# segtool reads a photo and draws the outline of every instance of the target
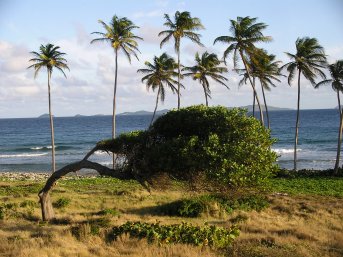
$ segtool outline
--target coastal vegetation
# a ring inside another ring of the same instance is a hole
[[[27,246],[31,246],[26,255],[48,254],[53,250],[59,255],[103,256],[114,255],[152,256],[341,256],[343,252],[342,205],[341,201],[343,189],[342,170],[338,167],[343,123],[343,114],[341,108],[337,158],[335,172],[320,173],[316,171],[292,173],[280,169],[277,164],[277,155],[271,148],[275,140],[271,138],[268,111],[264,89],[269,90],[275,81],[280,82],[281,70],[287,69],[289,85],[298,71],[298,98],[294,153],[294,171],[297,170],[297,150],[300,102],[300,79],[302,75],[316,87],[330,83],[337,93],[339,106],[343,80],[340,61],[328,67],[333,78],[316,84],[315,80],[318,75],[325,79],[326,57],[323,48],[314,37],[297,38],[295,54],[286,53],[293,60],[280,68],[275,56],[256,46],[261,43],[270,42],[273,38],[263,35],[267,25],[248,16],[230,20],[230,35],[217,37],[214,41],[228,45],[223,54],[223,62],[213,53],[195,53],[195,66],[185,67],[180,61],[181,39],[186,38],[201,46],[199,30],[204,28],[200,20],[186,12],[176,12],[173,20],[166,13],[164,26],[168,28],[158,34],[163,37],[160,47],[173,38],[177,61],[165,53],[154,57],[152,62],[145,62],[146,67],[136,71],[144,75],[141,79],[148,89],[157,90],[154,113],[148,129],[115,135],[116,100],[118,69],[118,55],[120,51],[131,61],[132,55],[138,59],[138,41],[143,39],[131,32],[139,27],[126,17],[120,18],[115,14],[109,24],[99,20],[105,31],[91,33],[100,36],[90,42],[108,42],[115,52],[115,76],[113,96],[112,137],[98,142],[81,160],[66,165],[55,172],[53,123],[50,99],[50,80],[53,67],[65,74],[63,69],[69,69],[58,46],[49,44],[40,48],[40,52],[31,52],[35,56],[32,60],[36,75],[43,66],[48,72],[49,111],[51,128],[53,173],[46,181],[0,179],[0,221],[5,229],[1,231],[0,252],[19,256]],[[227,88],[227,67],[223,66],[232,53],[235,71],[244,75],[240,84],[249,82],[253,91],[253,107],[256,100],[259,107],[260,121],[250,116],[242,109],[229,110],[225,107],[208,107],[208,100],[211,96],[209,78]],[[181,108],[181,80],[185,75],[199,81],[203,88],[206,106],[202,105]],[[178,95],[177,109],[172,110],[154,120],[159,101],[164,102],[166,87]],[[113,155],[111,168],[88,159],[98,151]],[[71,174],[83,169],[94,170],[104,177],[79,177]],[[260,82],[267,118],[267,127],[256,87],[256,80]],[[38,191],[43,222],[39,217],[39,208],[35,195]],[[237,68],[239,60],[243,63],[244,69]]]
[[[240,256],[244,257],[261,256],[326,256],[337,257],[343,254],[342,204],[343,180],[323,174],[314,175],[313,170],[300,176],[291,178],[285,175],[271,179],[270,186],[263,199],[260,194],[253,196],[234,194],[228,194],[228,200],[200,191],[195,192],[190,190],[188,185],[179,182],[170,184],[167,188],[155,189],[149,193],[135,180],[123,180],[107,177],[91,177],[67,176],[59,180],[58,184],[52,192],[52,202],[62,207],[56,209],[56,219],[49,222],[40,222],[40,207],[35,194],[45,182],[45,175],[31,175],[20,180],[20,174],[0,175],[0,252],[6,256],[49,256],[52,252],[56,256],[124,256]],[[150,226],[172,226],[183,222],[202,229],[216,225],[217,229],[235,227],[241,232],[227,248],[212,247],[204,241],[199,245],[177,243],[160,240],[149,243],[144,234]],[[125,233],[112,242],[113,229],[123,228],[125,223]],[[128,235],[136,231],[138,227],[142,227],[141,239]],[[200,202],[200,214],[192,217],[177,214],[194,214]],[[128,226],[136,223],[132,230]]]

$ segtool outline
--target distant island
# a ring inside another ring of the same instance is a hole
[[[152,115],[153,112],[151,111],[139,110],[141,111],[129,112],[124,112],[116,115],[119,116],[128,116],[147,115]],[[268,106],[268,110],[271,111],[284,111],[295,110],[290,108],[285,108],[270,106]],[[107,116],[111,116],[109,115],[102,114],[90,115],[85,115],[77,114],[71,117],[92,117]],[[160,110],[156,111],[156,115],[159,116],[164,114],[168,112],[170,110],[168,109],[162,109],[164,110]],[[249,105],[245,106],[241,106],[237,108],[247,109],[249,111],[247,112],[252,112],[253,106],[254,105]],[[39,118],[49,118],[49,114],[43,114],[39,116],[37,117]],[[255,109],[255,111],[258,112],[258,107],[256,104]],[[265,111],[265,108],[263,104],[262,107],[263,111]],[[229,109],[235,108],[237,107],[226,107]]]
[[[49,114],[43,114],[39,116],[37,117],[39,118],[49,118],[50,117]],[[53,116],[54,118],[54,115]]]

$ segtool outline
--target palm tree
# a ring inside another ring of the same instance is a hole
[[[160,32],[157,36],[164,36],[160,44],[160,48],[173,37],[174,39],[174,47],[177,54],[178,76],[178,109],[180,109],[180,80],[181,76],[180,55],[180,50],[181,38],[184,37],[189,39],[199,45],[203,46],[200,40],[200,34],[193,32],[202,29],[204,29],[204,27],[201,23],[200,19],[195,17],[193,19],[188,11],[181,12],[177,11],[174,16],[174,21],[172,21],[168,14],[163,15],[167,21],[163,24],[169,29]]]
[[[173,85],[177,84],[177,81],[172,78],[178,75],[176,71],[177,65],[174,59],[165,53],[163,53],[160,57],[154,56],[153,63],[147,62],[144,64],[148,67],[144,69],[140,69],[136,72],[147,74],[142,78],[142,82],[146,81],[147,89],[152,88],[153,92],[157,89],[156,103],[152,119],[149,127],[151,126],[154,119],[158,104],[159,98],[163,104],[165,97],[166,91],[165,86],[167,86],[171,89],[173,93],[177,92],[177,88]]]
[[[199,80],[199,81],[203,88],[206,102],[206,106],[208,106],[208,97],[211,98],[210,84],[209,83],[208,78],[210,78],[229,89],[229,88],[225,83],[228,79],[221,75],[223,73],[228,71],[226,67],[221,67],[220,65],[221,63],[215,53],[209,54],[207,51],[200,57],[198,52],[196,53],[195,58],[196,65],[191,67],[187,67],[183,68],[183,71],[190,71],[182,75],[188,76],[192,76],[194,80]]]
[[[317,88],[323,85],[327,85],[331,84],[332,88],[337,94],[338,105],[340,116],[340,121],[338,137],[337,150],[336,160],[334,170],[334,174],[338,174],[339,163],[340,161],[341,144],[342,140],[343,120],[343,113],[341,107],[340,96],[340,92],[343,92],[343,60],[340,60],[335,63],[328,66],[330,72],[331,78],[332,79],[327,79],[320,82],[314,87]]]
[[[268,129],[270,129],[270,122],[268,109],[266,101],[265,93],[264,89],[270,91],[270,86],[277,87],[273,82],[273,80],[281,82],[278,76],[282,76],[280,73],[279,67],[280,61],[275,61],[275,55],[269,54],[263,49],[258,49],[252,56],[251,60],[252,66],[256,67],[255,70],[255,75],[258,79],[260,83],[266,112]]]
[[[316,84],[315,79],[318,75],[325,79],[326,77],[324,73],[321,69],[326,67],[326,56],[323,48],[318,42],[316,38],[303,37],[305,38],[298,38],[295,43],[296,47],[296,52],[297,53],[293,54],[286,52],[286,54],[292,61],[282,66],[281,69],[287,69],[288,74],[288,84],[290,85],[295,76],[296,71],[298,71],[298,93],[297,108],[296,127],[295,132],[294,155],[294,170],[297,171],[297,155],[298,133],[299,120],[300,100],[300,83],[301,73],[314,87]]]
[[[133,22],[125,17],[120,18],[114,14],[109,24],[107,24],[101,20],[98,21],[104,28],[105,32],[95,32],[91,33],[101,36],[100,37],[92,40],[91,43],[98,42],[104,42],[109,43],[114,50],[115,56],[115,76],[113,98],[113,104],[112,127],[112,138],[115,138],[115,132],[116,126],[115,122],[116,110],[116,97],[117,85],[118,63],[118,54],[120,50],[121,50],[131,63],[131,55],[135,56],[138,60],[137,52],[139,52],[137,40],[142,40],[142,38],[135,35],[132,31],[133,30],[140,27],[135,26]],[[115,157],[113,153],[113,170],[114,168]]]
[[[46,68],[48,76],[48,94],[49,112],[51,136],[52,154],[52,172],[54,173],[56,169],[55,160],[55,152],[54,133],[54,129],[52,112],[51,103],[51,96],[50,83],[52,72],[54,68],[62,72],[62,74],[66,77],[64,69],[70,69],[67,65],[67,60],[62,57],[66,54],[59,51],[60,46],[55,46],[49,43],[50,44],[42,45],[40,47],[39,52],[32,51],[31,54],[35,57],[29,60],[29,61],[34,63],[27,68],[34,68],[35,71],[34,76],[36,78],[41,68]]]
[[[261,42],[267,42],[271,41],[271,37],[263,35],[262,31],[268,26],[263,23],[256,23],[257,18],[251,18],[248,16],[246,17],[237,17],[237,20],[230,20],[231,25],[229,30],[232,31],[232,36],[223,36],[217,37],[214,41],[214,45],[216,42],[220,42],[229,44],[228,48],[224,52],[223,56],[225,61],[228,55],[233,52],[233,56],[234,68],[236,68],[240,57],[242,61],[247,72],[247,75],[251,85],[260,109],[260,118],[263,125],[263,114],[258,96],[253,82],[251,77],[251,69],[249,65],[249,60],[253,52],[256,48],[254,44]]]

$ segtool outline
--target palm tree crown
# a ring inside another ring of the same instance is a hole
[[[164,36],[160,44],[160,48],[173,37],[174,39],[174,47],[177,54],[178,78],[178,86],[177,90],[178,96],[178,110],[180,107],[180,89],[181,85],[180,82],[181,76],[180,53],[180,42],[182,37],[185,37],[198,44],[202,46],[202,44],[200,41],[200,34],[193,32],[204,28],[199,18],[192,18],[189,12],[181,12],[177,11],[174,16],[174,21],[172,21],[168,14],[165,14],[166,21],[164,24],[169,30],[161,31],[157,36]]]
[[[62,72],[62,73],[66,78],[66,75],[64,71],[64,69],[68,69],[70,68],[66,65],[67,61],[63,56],[67,54],[64,53],[57,50],[61,47],[48,43],[50,44],[42,45],[41,44],[39,52],[31,51],[33,52],[29,52],[34,55],[34,58],[30,59],[29,61],[35,63],[31,65],[27,68],[34,68],[35,70],[35,75],[34,73],[35,78],[37,77],[38,73],[42,67],[46,67],[48,72],[50,73],[54,70],[52,69],[55,68]]]
[[[315,79],[319,74],[323,79],[326,77],[324,73],[321,69],[327,67],[326,56],[324,52],[324,48],[319,44],[316,38],[303,37],[305,38],[298,38],[296,41],[296,54],[293,54],[286,52],[286,54],[292,61],[282,66],[281,69],[285,69],[286,68],[289,73],[288,77],[288,81],[289,85],[290,85],[295,76],[296,69],[304,76],[304,77],[310,81],[313,86],[316,86]]]
[[[150,125],[150,127],[154,119],[158,104],[159,97],[163,103],[165,99],[166,90],[164,86],[165,84],[170,88],[173,93],[177,92],[177,88],[174,86],[178,82],[172,78],[175,77],[179,74],[174,70],[178,67],[174,59],[165,53],[164,53],[159,57],[155,56],[152,63],[146,61],[145,64],[148,67],[144,69],[140,69],[136,72],[147,74],[142,78],[142,82],[146,82],[147,90],[151,87],[153,91],[158,90],[156,98],[156,102],[154,111],[152,119]]]
[[[209,54],[207,51],[200,56],[198,52],[196,53],[195,58],[196,65],[191,67],[187,67],[183,68],[183,71],[190,71],[184,74],[186,76],[192,76],[194,80],[199,80],[199,81],[203,87],[204,92],[206,101],[206,106],[208,106],[208,102],[207,97],[211,98],[210,84],[209,83],[208,78],[210,78],[222,85],[223,85],[229,89],[229,88],[225,83],[228,79],[220,74],[228,71],[226,67],[220,67],[221,62],[215,53]]]
[[[248,16],[246,17],[237,17],[237,20],[230,20],[231,25],[229,30],[232,32],[232,36],[220,36],[215,39],[214,44],[218,42],[229,44],[228,48],[224,52],[223,56],[225,61],[229,54],[233,53],[234,67],[237,68],[240,53],[246,55],[243,57],[248,58],[251,52],[255,50],[255,44],[261,42],[268,42],[272,40],[272,38],[268,36],[264,36],[262,32],[267,26],[266,24],[262,23],[256,23],[257,18],[251,18]]]
[[[331,79],[327,79],[322,81],[317,84],[316,84],[315,88],[317,88],[321,86],[331,84],[333,90],[337,92],[343,92],[343,60],[340,60],[333,64],[330,64],[328,67],[331,77]]]
[[[92,34],[100,35],[102,37],[91,40],[91,43],[98,42],[107,42],[116,50],[114,51],[122,50],[131,63],[131,54],[135,56],[138,60],[137,52],[140,52],[138,46],[137,39],[144,40],[140,37],[135,35],[132,31],[133,30],[140,27],[134,25],[132,21],[126,18],[127,17],[120,18],[117,16],[115,14],[109,24],[107,24],[101,20],[98,20],[105,30],[105,32],[93,32]]]
[[[167,21],[163,24],[170,29],[163,31],[159,32],[159,36],[165,36],[160,43],[160,48],[173,37],[175,41],[174,43],[175,51],[177,52],[179,51],[180,41],[183,36],[198,44],[202,46],[202,44],[200,41],[200,34],[193,32],[197,30],[204,29],[204,27],[201,23],[200,19],[195,17],[193,19],[188,11],[181,12],[177,11],[174,16],[174,20],[173,22],[168,14],[163,15]]]

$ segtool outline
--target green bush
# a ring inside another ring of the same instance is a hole
[[[137,175],[148,178],[158,173],[165,172],[178,179],[191,180],[200,174],[205,174],[206,179],[217,185],[236,187],[247,186],[265,185],[267,179],[271,177],[278,168],[275,164],[277,156],[271,149],[273,141],[268,130],[255,118],[246,116],[246,110],[236,109],[229,110],[224,107],[206,107],[201,105],[171,111],[157,119],[148,131],[124,133],[114,140],[106,140],[98,143],[98,149],[106,151],[111,151],[125,156],[126,160],[123,170],[127,172],[133,172]]]
[[[231,245],[234,240],[239,234],[240,231],[235,227],[229,229],[213,226],[203,226],[205,227],[196,226],[186,223],[171,225],[161,225],[158,223],[154,223],[128,222],[120,226],[115,226],[107,237],[109,241],[115,240],[120,236],[124,234],[128,234],[132,237],[141,239],[146,238],[149,243],[156,242],[160,244],[167,243],[178,243],[189,244],[199,246],[209,246],[217,248],[226,248]]]
[[[185,217],[199,217],[204,212],[205,206],[203,202],[198,200],[199,199],[182,199],[184,200],[179,200],[160,206],[159,209],[164,215],[174,216]]]
[[[53,203],[53,207],[58,208],[64,208],[68,206],[70,204],[71,200],[67,198],[61,197],[63,198],[59,198],[56,202]]]

